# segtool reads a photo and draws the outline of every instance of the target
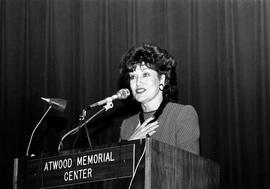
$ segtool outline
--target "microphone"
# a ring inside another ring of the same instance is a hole
[[[114,100],[118,99],[120,100],[125,99],[130,95],[130,91],[128,89],[124,88],[125,89],[121,89],[115,94],[110,97],[108,97],[104,99],[88,106],[91,108],[92,108],[96,106],[100,106],[107,103],[112,102]]]
[[[125,99],[130,95],[130,91],[127,89],[120,89],[116,94],[110,97],[108,97],[91,105],[90,105],[86,108],[91,108],[96,106],[100,106],[101,105],[106,104],[105,106],[96,113],[93,115],[88,119],[87,120],[71,130],[64,135],[62,137],[58,145],[58,152],[60,152],[63,147],[63,143],[64,139],[68,137],[69,135],[73,135],[78,132],[81,128],[85,126],[92,120],[103,112],[113,107],[112,101],[118,99]],[[80,120],[84,120],[84,118]],[[81,116],[84,117],[84,116],[85,115]]]
[[[55,109],[62,112],[65,110],[67,102],[65,99],[51,98],[47,98],[41,97],[41,99],[45,101]]]

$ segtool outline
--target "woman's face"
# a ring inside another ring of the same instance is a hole
[[[137,65],[135,70],[134,71],[129,73],[130,79],[130,87],[133,95],[136,100],[141,103],[146,104],[150,102],[154,102],[156,100],[162,100],[163,96],[162,95],[162,91],[159,90],[159,86],[160,84],[164,84],[164,77],[160,77],[157,71],[147,67],[146,65]]]

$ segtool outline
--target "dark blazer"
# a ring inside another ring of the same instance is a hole
[[[152,138],[159,141],[178,147],[182,149],[198,155],[199,153],[199,140],[200,134],[198,118],[197,112],[195,110],[191,105],[185,105],[174,103],[169,102],[164,109],[162,113],[158,118],[159,122],[159,126],[156,131],[151,137]],[[139,113],[137,113],[122,122],[120,135],[121,139],[126,140],[130,137],[139,123]]]

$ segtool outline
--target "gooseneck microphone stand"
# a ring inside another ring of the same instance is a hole
[[[84,108],[79,116],[79,125],[80,125],[84,122],[86,115],[87,112]],[[92,145],[89,133],[87,127],[84,127],[86,135],[86,136],[88,143],[90,149],[92,149]],[[77,141],[79,136],[79,132],[77,132],[77,135],[75,141],[73,143],[72,149],[76,148],[75,147],[75,145]]]
[[[82,113],[79,117],[79,123],[82,124],[85,119],[86,115],[86,110],[84,109],[83,108]],[[89,133],[87,127],[84,127],[85,129],[87,140],[88,140],[89,148],[92,149],[92,145]]]
[[[58,152],[62,151],[63,147],[63,142],[64,140],[67,136],[76,134],[81,128],[85,126],[93,119],[100,114],[112,108],[113,107],[113,103],[111,102],[109,102],[105,105],[104,105],[102,109],[101,109],[87,120],[78,126],[68,132],[64,135],[63,136],[60,141],[58,147]]]
[[[46,111],[38,123],[33,130],[31,134],[31,135],[28,145],[26,153],[26,156],[29,156],[29,151],[30,147],[34,134],[36,130],[39,126],[41,122],[42,122],[44,118],[52,107],[52,104],[51,104]],[[34,155],[33,153],[32,155]]]

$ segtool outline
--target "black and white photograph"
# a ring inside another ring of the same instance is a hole
[[[0,136],[1,188],[8,189],[177,189],[270,189],[270,0],[0,0]]]

